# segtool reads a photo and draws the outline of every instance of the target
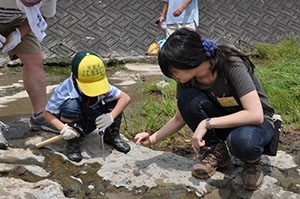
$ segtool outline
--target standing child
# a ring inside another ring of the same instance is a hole
[[[97,129],[104,132],[104,143],[111,145],[120,152],[126,153],[130,151],[130,147],[120,136],[119,130],[120,128],[122,113],[125,108],[130,102],[130,97],[124,92],[109,83],[106,76],[105,67],[101,59],[95,53],[86,51],[81,51],[76,54],[71,63],[72,69],[71,76],[59,85],[55,90],[52,96],[46,106],[46,110],[44,113],[44,117],[54,126],[60,130],[60,134],[67,140],[67,156],[70,160],[78,162],[82,160],[79,143],[81,137]]]
[[[166,23],[166,38],[167,38],[176,30],[183,27],[193,29],[191,30],[196,30],[196,27],[199,26],[199,17],[198,4],[198,0],[163,0],[163,6],[160,18],[158,20],[158,25],[162,25],[160,24],[165,21]]]

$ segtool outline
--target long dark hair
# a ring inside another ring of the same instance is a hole
[[[196,32],[192,30],[186,28],[182,28],[175,31],[167,40],[161,49],[158,55],[158,62],[161,70],[164,75],[168,77],[173,78],[173,77],[170,71],[170,67],[183,70],[192,69],[198,67],[203,61],[210,60],[212,72],[218,71],[222,75],[226,75],[226,66],[238,61],[232,57],[240,57],[251,73],[253,72],[255,66],[253,64],[246,55],[235,48],[230,46],[221,45],[216,48],[212,56],[208,57],[203,45],[201,36]]]

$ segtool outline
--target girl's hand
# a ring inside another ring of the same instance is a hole
[[[135,140],[137,144],[141,144],[141,145],[149,147],[151,145],[150,136],[148,133],[144,132],[140,133],[139,133],[134,137],[134,141]]]
[[[204,120],[200,122],[197,128],[192,137],[192,147],[194,151],[198,156],[199,152],[199,149],[204,146],[205,146],[205,140],[203,140],[203,138],[207,131],[206,124],[206,123]]]

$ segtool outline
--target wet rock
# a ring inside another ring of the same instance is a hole
[[[62,199],[67,198],[63,195],[62,191],[62,187],[56,182],[51,181],[46,179],[35,183],[26,182],[22,180],[13,178],[3,177],[1,178],[0,179],[0,194],[1,198],[6,198],[10,199],[17,198],[27,198],[38,199],[42,198],[53,199]]]
[[[212,178],[205,180],[194,179],[191,175],[190,169],[196,160],[186,158],[169,152],[157,151],[130,143],[132,150],[127,154],[119,153],[106,144],[104,153],[105,159],[101,156],[103,152],[100,147],[100,141],[96,132],[86,137],[82,142],[83,160],[79,163],[71,163],[75,165],[88,165],[97,162],[101,165],[97,173],[103,180],[108,182],[116,187],[123,187],[130,191],[141,189],[144,187],[153,188],[163,184],[185,185],[191,191],[195,192],[197,196],[202,197],[216,190],[222,190],[227,193],[234,193],[235,196],[239,196],[244,199],[245,194],[251,198],[265,198],[269,197],[274,198],[278,198],[285,196],[296,198],[300,198],[299,194],[287,191],[276,184],[278,182],[276,178],[272,177],[272,173],[265,175],[265,182],[260,190],[253,192],[249,192],[243,189],[240,177],[242,166],[241,162],[233,158],[233,163],[230,167],[216,173]],[[290,169],[297,166],[291,156],[280,150],[276,157],[263,156],[262,160],[266,171],[268,167],[273,167],[281,170]],[[54,151],[58,150],[55,144],[47,147]],[[65,155],[61,153],[56,153],[66,159]],[[37,140],[33,136],[31,139]]]

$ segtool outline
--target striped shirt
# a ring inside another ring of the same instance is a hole
[[[14,20],[19,18],[23,16],[25,14],[20,10],[19,10],[16,4],[16,0],[0,0],[0,24],[6,24],[11,22]],[[56,11],[56,4],[57,0],[43,0],[40,10],[43,16],[49,18],[54,16]]]
[[[60,109],[64,102],[69,99],[75,99],[79,98],[81,101],[81,97],[78,93],[73,83],[72,76],[68,78],[59,85],[54,91],[54,92],[46,105],[46,110],[53,114],[58,115],[60,114]],[[114,86],[110,85],[110,89],[109,89],[108,93],[98,96],[98,100],[97,103],[103,103],[110,102],[117,99],[120,95],[121,94],[121,90]],[[93,107],[97,107],[97,104],[94,104]]]

